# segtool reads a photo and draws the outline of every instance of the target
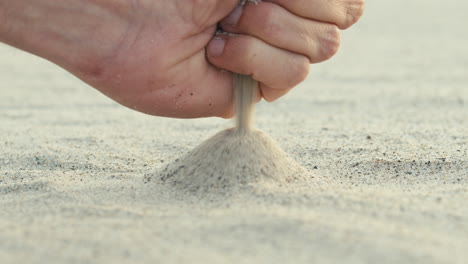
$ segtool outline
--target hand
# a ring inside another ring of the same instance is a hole
[[[304,80],[309,72],[309,64],[321,62],[331,58],[338,50],[340,43],[340,29],[346,29],[355,23],[362,15],[364,8],[364,0],[264,0],[263,2],[238,7],[225,18],[221,22],[223,30],[232,33],[240,34],[240,36],[226,34],[220,35],[209,43],[208,50],[208,58],[211,63],[221,68],[234,72],[250,75],[260,83],[261,96],[267,101],[273,101],[287,93],[290,89]]]
[[[59,65],[119,103],[136,110],[155,115],[186,118],[210,116],[232,117],[232,75],[218,68],[251,75],[261,83],[259,94],[269,101],[276,99],[307,76],[309,62],[315,63],[330,58],[339,47],[339,28],[345,28],[354,23],[362,14],[362,2],[358,0],[335,1],[319,0],[274,0],[233,10],[239,0],[72,0],[66,1],[44,0],[0,0],[0,13],[5,20],[0,25],[0,40],[6,43],[41,56]],[[233,11],[222,23],[224,31],[240,33],[237,37],[229,36],[213,37],[217,23]],[[236,24],[235,17],[240,17]]]

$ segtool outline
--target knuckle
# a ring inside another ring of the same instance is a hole
[[[276,100],[280,98],[277,96],[270,95],[269,93],[264,93],[263,96],[264,100],[269,103],[276,101]]]
[[[330,25],[329,29],[322,35],[322,38],[319,45],[320,45],[319,60],[322,61],[327,60],[334,56],[338,51],[340,46],[341,40],[341,33],[338,27],[334,25]]]
[[[278,88],[272,88],[261,83],[260,86],[261,99],[262,98],[267,102],[273,102],[275,101],[287,93],[292,88],[282,88],[284,87]]]
[[[277,22],[281,20],[277,16],[277,5],[265,2],[257,6],[255,14],[256,19],[255,20],[257,24],[256,26],[263,31],[263,33],[271,38],[275,39],[278,35],[282,34],[283,26]],[[263,19],[258,19],[260,17]]]
[[[266,87],[262,87],[261,92],[262,98],[267,102],[272,102],[276,99],[272,96],[271,92],[271,88]]]
[[[216,0],[190,0],[191,4],[191,8],[186,11],[189,12],[188,17],[192,17],[192,23],[199,28],[203,28],[207,23],[210,19],[216,7],[218,1]]]
[[[363,0],[349,0],[345,12],[345,17],[343,22],[341,23],[340,28],[345,29],[351,26],[357,22],[362,16],[364,12],[365,6],[365,1]]]
[[[291,67],[292,73],[287,79],[285,84],[284,87],[293,87],[297,85],[305,80],[309,73],[309,69],[310,65],[308,58],[304,57],[305,56],[300,56],[300,57],[296,62],[289,65]]]

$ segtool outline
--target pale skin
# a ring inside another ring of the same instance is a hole
[[[237,9],[238,0],[50,0],[0,0],[0,41],[46,59],[60,66],[109,97],[123,105],[144,113],[166,117],[189,118],[216,116],[228,118],[233,115],[232,72],[250,75],[259,82],[258,100],[275,101],[305,79],[309,72],[309,65],[329,59],[336,53],[340,44],[340,30],[350,27],[361,17],[364,7],[364,0],[265,0],[256,5],[249,4]],[[213,36],[220,20],[224,31],[234,33]]]

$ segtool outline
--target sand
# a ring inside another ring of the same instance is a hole
[[[147,175],[146,181],[155,184],[169,184],[178,190],[179,195],[193,195],[199,198],[203,198],[210,194],[210,199],[221,199],[218,195],[225,196],[231,196],[243,192],[245,188],[260,188],[266,185],[275,185],[280,186],[305,179],[306,171],[286,154],[267,134],[259,130],[252,130],[245,132],[240,132],[237,127],[231,129],[223,130],[207,140],[190,152],[170,163],[163,169]]]
[[[254,127],[254,123],[255,107],[256,96],[258,92],[258,82],[249,76],[244,75],[240,74],[234,74],[233,77],[234,88],[235,122],[235,127],[240,133],[244,133],[250,131]]]
[[[366,15],[358,26],[344,33],[342,50],[332,61],[313,66],[310,78],[284,98],[272,104],[261,103],[257,106],[256,127],[268,133],[284,151],[311,173],[307,179],[286,184],[257,183],[228,196],[211,196],[207,199],[181,194],[181,190],[170,185],[144,183],[145,175],[163,168],[172,161],[182,156],[219,131],[233,126],[232,122],[219,119],[179,120],[146,116],[119,106],[50,63],[4,46],[0,46],[0,263],[335,263],[465,263],[468,258],[468,87],[468,36],[464,33],[468,18],[465,13],[468,3],[460,1],[397,1],[369,1]]]

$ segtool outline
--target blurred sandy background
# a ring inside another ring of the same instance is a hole
[[[147,116],[121,107],[52,64],[0,44],[0,260],[2,264],[19,263],[466,263],[468,256],[468,33],[468,2],[455,0],[439,1],[431,0],[368,1],[366,13],[358,25],[343,34],[343,45],[339,54],[329,62],[313,66],[309,79],[283,99],[272,104],[261,103],[257,108],[256,126],[272,135],[289,154],[310,171],[309,183],[296,186],[274,187],[258,186],[235,196],[221,199],[202,200],[183,196],[164,186],[143,184],[143,174],[155,171],[231,123],[220,119],[178,120]]]

